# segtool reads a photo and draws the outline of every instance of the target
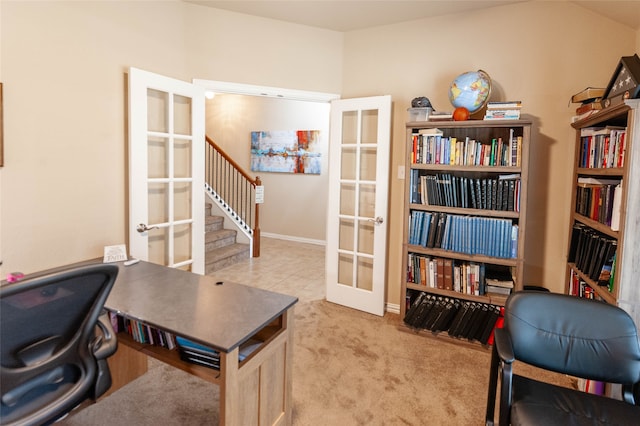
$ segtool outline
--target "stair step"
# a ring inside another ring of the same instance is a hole
[[[205,216],[205,232],[216,231],[223,229],[224,223],[224,218],[221,216]]]
[[[230,266],[242,260],[249,259],[249,244],[234,243],[234,244],[229,245],[212,250],[205,253],[205,274],[209,274],[225,267]]]
[[[205,237],[205,253],[212,250],[234,244],[236,240],[237,231],[233,230],[223,229],[218,230],[206,232]]]

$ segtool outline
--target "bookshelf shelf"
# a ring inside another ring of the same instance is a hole
[[[585,119],[572,123],[572,127],[576,130],[575,143],[575,160],[573,164],[571,213],[568,226],[569,241],[565,290],[570,294],[604,300],[609,303],[619,305],[630,313],[637,323],[640,319],[640,287],[637,283],[637,277],[640,272],[638,259],[640,255],[640,175],[638,171],[640,160],[640,99],[633,99],[608,107]],[[591,197],[607,207],[597,211],[600,219],[604,213],[605,220],[598,220],[578,213],[581,200],[578,194],[587,178],[600,192],[597,199],[591,191]],[[583,167],[585,154],[605,156],[612,148],[614,157],[622,158],[622,163],[615,167]],[[619,208],[615,207],[613,200],[602,195],[610,193],[606,186],[619,186]],[[615,253],[615,262],[605,254],[608,250],[596,250],[603,246],[602,240],[615,247],[607,253]],[[611,229],[609,217],[615,216],[619,214],[618,231]],[[618,134],[610,133],[608,129],[617,130],[622,127],[624,133],[621,143]],[[603,128],[604,135],[594,136],[590,131]],[[597,184],[598,178],[607,183]],[[620,185],[609,183],[618,180]],[[590,247],[585,241],[591,241]],[[623,148],[618,150],[620,143]]]
[[[529,151],[532,121],[522,120],[427,121],[406,123],[406,169],[409,173],[405,182],[405,218],[403,238],[403,270],[401,290],[401,314],[406,328],[431,336],[443,336],[448,341],[486,347],[489,335],[509,292],[523,289],[524,244],[526,223]],[[431,323],[432,315],[438,315],[438,319]]]
[[[519,218],[519,212],[504,211],[498,210],[493,210],[473,209],[452,207],[438,206],[419,204],[414,204],[410,204],[410,209],[438,212],[448,212],[463,215],[471,215],[491,217],[514,218]]]
[[[408,250],[412,253],[428,255],[436,257],[442,257],[478,263],[487,263],[505,266],[516,267],[518,263],[518,259],[501,258],[495,257],[476,255],[462,253],[434,248],[427,248],[420,246],[408,245]]]
[[[586,225],[591,228],[596,230],[603,234],[607,235],[615,239],[619,239],[619,232],[612,230],[610,226],[601,223],[575,212],[573,213],[574,221],[582,223]]]
[[[577,168],[576,174],[580,176],[624,176],[624,168]]]

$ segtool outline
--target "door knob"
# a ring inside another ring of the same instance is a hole
[[[145,224],[142,223],[138,225],[137,226],[136,228],[137,232],[142,233],[152,229],[158,229],[158,226],[153,226],[149,227]]]
[[[384,220],[383,219],[383,218],[379,216],[374,219],[372,218],[367,220],[370,222],[372,222],[376,224],[382,224]]]

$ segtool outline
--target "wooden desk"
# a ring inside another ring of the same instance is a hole
[[[146,356],[150,356],[220,386],[220,424],[233,426],[262,425],[291,425],[293,307],[298,298],[228,282],[220,283],[213,277],[199,275],[145,262],[126,267],[119,263],[119,275],[105,306],[110,311],[213,348],[220,352],[220,371],[182,361],[177,351],[134,342],[127,334],[118,334],[119,349],[109,362],[114,382],[111,391],[115,390],[146,372]],[[238,362],[238,347],[252,337],[265,342],[243,362]]]

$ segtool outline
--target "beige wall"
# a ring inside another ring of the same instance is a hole
[[[18,270],[28,272],[101,254],[103,245],[125,242],[126,201],[126,149],[125,72],[129,65],[181,79],[200,78],[343,94],[343,97],[391,94],[395,103],[391,181],[391,205],[387,302],[399,304],[399,295],[403,193],[397,170],[404,157],[404,123],[411,98],[428,95],[438,109],[450,109],[445,90],[457,73],[482,68],[493,77],[495,99],[520,99],[537,125],[532,155],[532,187],[528,229],[527,280],[559,291],[563,279],[569,205],[569,166],[573,136],[569,123],[573,107],[566,105],[570,96],[587,86],[606,85],[620,57],[640,51],[640,34],[567,2],[528,2],[460,15],[421,20],[344,34],[209,9],[180,2],[0,2],[1,47],[0,77],[5,84],[5,168],[0,171],[0,242],[5,265],[2,272]]]
[[[3,278],[10,271],[28,272],[102,255],[103,246],[126,242],[126,70],[131,66],[189,81],[196,78],[295,88],[334,93],[341,92],[342,37],[339,33],[225,12],[177,1],[77,2],[39,2],[1,1],[2,80],[5,87],[5,166],[0,173],[2,202],[0,236],[4,264],[0,273]]]
[[[436,109],[451,110],[447,92],[449,82],[461,72],[482,69],[488,72],[493,80],[492,100],[522,100],[524,113],[531,115],[536,126],[532,150],[526,251],[525,284],[540,284],[557,291],[563,291],[570,191],[570,163],[573,152],[574,135],[569,124],[575,106],[567,105],[571,95],[588,86],[606,86],[621,56],[631,55],[636,50],[636,32],[566,2],[527,2],[460,15],[421,20],[348,33],[345,37],[345,65],[343,97],[389,94],[393,95],[394,109],[393,151],[391,161],[391,206],[387,303],[399,304],[400,281],[404,268],[401,264],[403,205],[403,181],[397,179],[397,167],[404,163],[406,110],[414,96],[428,96]],[[597,31],[584,31],[585,28],[597,28]],[[568,29],[582,29],[568,34]]]
[[[265,201],[260,210],[260,227],[263,235],[291,238],[301,241],[316,243],[324,243],[326,236],[326,229],[329,163],[328,158],[328,143],[330,103],[325,103],[241,95],[221,94],[206,103],[206,133],[246,171],[252,175],[259,175],[265,188]],[[317,152],[321,154],[321,171],[320,175],[308,174],[294,174],[266,172],[252,172],[250,161],[250,136],[252,131],[268,131],[291,130],[320,130],[320,138]]]

